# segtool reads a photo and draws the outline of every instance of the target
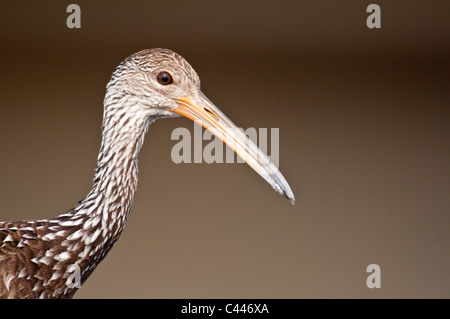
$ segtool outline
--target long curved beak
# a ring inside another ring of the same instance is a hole
[[[279,193],[283,195],[294,204],[295,198],[289,185],[281,173],[265,153],[258,148],[252,140],[239,129],[200,91],[192,95],[177,99],[179,103],[177,108],[170,110],[173,112],[184,116],[203,126],[206,129],[219,138],[232,149],[250,166],[261,176]]]

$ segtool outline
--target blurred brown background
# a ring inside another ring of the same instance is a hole
[[[76,1],[81,7],[82,28],[74,31],[66,27],[68,1],[0,1],[0,149],[0,220],[52,217],[71,208],[89,192],[99,147],[102,106],[106,83],[117,64],[127,56],[144,48],[167,47],[183,55],[201,76],[203,92],[240,127],[280,128],[280,168],[296,195],[296,206],[291,205],[245,164],[173,164],[169,153],[175,142],[169,136],[176,127],[194,128],[188,119],[159,120],[151,126],[140,156],[140,178],[137,196],[124,233],[113,249],[75,297],[80,298],[450,298],[450,166],[450,92],[449,87],[450,25],[448,1],[375,1],[381,8],[381,29],[371,30],[366,25],[368,1],[215,1]],[[366,288],[366,267],[373,263],[381,266],[381,289]]]

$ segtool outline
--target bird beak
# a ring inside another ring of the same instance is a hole
[[[265,153],[262,151],[239,129],[199,90],[194,95],[190,95],[176,99],[179,103],[177,108],[170,110],[175,113],[182,115],[201,125],[206,129],[219,138],[232,149],[250,166],[261,176],[279,193],[283,195],[294,204],[295,198],[289,185],[281,173]]]

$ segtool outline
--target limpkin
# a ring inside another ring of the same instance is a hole
[[[92,187],[88,195],[71,210],[54,218],[46,219],[0,222],[0,298],[71,298],[103,259],[121,234],[130,211],[137,185],[138,169],[138,154],[149,126],[155,119],[184,116],[200,124],[226,143],[276,190],[294,203],[294,196],[288,184],[278,169],[263,152],[216,107],[201,93],[199,76],[183,57],[168,49],[149,49],[133,54],[120,63],[113,73],[106,90],[102,128],[102,140]],[[74,284],[72,275],[78,268],[80,279],[79,285]]]

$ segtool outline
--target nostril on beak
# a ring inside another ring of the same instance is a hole
[[[203,109],[207,112],[216,119],[217,119],[217,117],[213,112],[206,108]]]

